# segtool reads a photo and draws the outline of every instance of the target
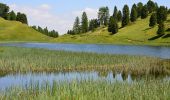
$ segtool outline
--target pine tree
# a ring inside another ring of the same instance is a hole
[[[145,6],[143,6],[141,13],[141,19],[143,19],[147,18],[148,14],[148,9],[146,4]]]
[[[154,2],[150,0],[147,2],[147,6],[149,13],[151,13],[156,10],[156,6]]]
[[[16,20],[16,15],[14,11],[12,11],[8,14],[10,14],[10,16],[9,20]]]
[[[162,22],[158,25],[158,29],[157,34],[160,35],[164,34],[165,32],[165,27],[163,22]]]
[[[122,21],[122,14],[120,10],[118,12],[117,19],[118,21]]]
[[[157,23],[157,17],[156,13],[153,13],[150,18],[150,22],[149,26],[152,27],[154,27]]]
[[[75,34],[79,34],[81,31],[81,29],[79,17],[76,17],[73,27],[73,30]]]
[[[165,7],[164,6],[160,6],[157,11],[157,22],[158,24],[163,22],[167,20],[167,11]]]
[[[118,18],[117,19],[118,15],[118,11],[116,6],[115,5],[114,10],[113,16],[116,21]]]
[[[108,29],[109,32],[113,32],[111,33],[114,34],[118,32],[118,27],[117,20],[113,17],[111,16],[109,20]]]
[[[125,5],[123,9],[123,14],[122,23],[122,27],[124,27],[128,25],[129,23],[129,9],[128,5]]]
[[[143,3],[139,2],[137,5],[137,9],[138,17],[141,17],[141,12],[143,7]]]
[[[137,9],[135,3],[132,7],[131,12],[131,16],[130,14],[131,19],[130,17],[131,22],[135,22],[137,19]]]
[[[86,12],[83,12],[82,17],[82,21],[81,26],[82,30],[81,28],[82,32],[83,33],[84,33],[88,31],[88,20]]]

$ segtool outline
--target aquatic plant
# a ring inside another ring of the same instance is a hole
[[[7,100],[11,99],[24,100],[36,99],[37,100],[114,100],[112,99],[119,100],[137,100],[135,99],[142,100],[161,100],[159,99],[165,100],[169,100],[170,98],[169,94],[170,92],[170,81],[152,80],[146,81],[142,80],[131,84],[124,82],[126,83],[118,83],[120,82],[113,83],[108,81],[102,80],[95,80],[97,81],[91,80],[86,80],[78,82],[74,80],[70,83],[66,81],[64,82],[53,82],[53,85],[51,86],[47,83],[42,86],[39,86],[39,84],[36,84],[28,86],[29,87],[25,89],[20,87],[12,87],[8,89],[4,93],[0,93],[0,99]]]
[[[111,71],[126,73],[126,74],[130,73],[133,75],[155,74],[161,75],[162,74],[169,74],[170,72],[170,60],[165,60],[153,57],[139,56],[116,55],[104,54],[88,53],[80,52],[81,53],[76,52],[62,51],[57,51],[41,49],[26,48],[8,47],[4,47],[0,49],[4,52],[0,52],[0,73],[6,73],[27,72],[44,72],[42,71],[49,72],[55,72],[64,71],[62,72],[76,71],[95,70],[100,71],[100,70],[104,71],[108,71],[113,70]]]

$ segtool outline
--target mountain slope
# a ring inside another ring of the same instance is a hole
[[[112,44],[131,44],[154,45],[170,45],[170,37],[164,38],[156,38],[157,34],[156,33],[158,28],[157,26],[153,28],[149,28],[149,18],[151,17],[149,17],[145,19],[139,19],[134,23],[130,23],[130,25],[124,28],[120,28],[118,33],[114,35],[110,35],[110,34],[107,30],[107,28],[99,28],[97,29],[93,32],[89,32],[84,34],[76,35],[65,35],[58,38],[54,40],[55,42],[78,43],[97,43],[101,44],[105,43]],[[170,16],[168,16],[168,20],[165,22],[166,28],[170,28]],[[166,36],[168,36],[170,35],[170,32],[167,31],[166,34]],[[120,22],[119,25],[120,27]],[[168,33],[169,35],[167,35]],[[152,40],[149,40],[150,39]]]
[[[0,18],[0,41],[48,41],[49,38],[46,36],[38,32],[26,25],[16,21],[11,21],[5,20],[2,18]]]

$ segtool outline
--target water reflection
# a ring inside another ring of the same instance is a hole
[[[39,83],[40,85],[46,83],[44,82],[49,82],[51,84],[54,82],[52,81],[60,82],[65,81],[69,82],[74,81],[91,80],[104,80],[114,82],[125,82],[132,83],[132,82],[140,80],[145,78],[147,77],[142,77],[134,76],[130,74],[119,73],[115,73],[111,71],[103,71],[105,72],[99,71],[94,71],[90,72],[67,72],[63,73],[59,72],[60,73],[29,73],[23,74],[17,73],[19,74],[13,74],[7,75],[0,77],[0,90],[3,89],[8,88],[12,86],[20,86],[25,87],[23,86],[28,86],[32,83],[33,84]],[[170,78],[167,76],[163,76],[158,79],[162,79],[165,80]],[[156,78],[158,78],[157,76]]]

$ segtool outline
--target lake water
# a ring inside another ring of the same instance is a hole
[[[62,82],[60,81],[65,81],[69,82],[74,80],[78,81],[91,79],[96,80],[104,80],[114,82],[118,81],[121,82],[126,82],[130,83],[137,79],[133,77],[130,74],[125,76],[119,73],[115,74],[111,72],[103,73],[93,71],[95,72],[80,72],[54,73],[35,73],[19,74],[21,73],[15,74],[11,74],[3,76],[0,76],[0,90],[11,87],[12,86],[22,86],[22,87],[30,85],[30,83],[32,84],[36,84],[37,82],[40,84],[45,84],[43,83],[48,82],[52,85],[53,81]],[[36,48],[40,48],[52,50],[61,50],[79,52],[87,52],[112,54],[117,54],[136,55],[141,55],[157,57],[165,59],[170,59],[170,47],[158,46],[133,46],[113,45],[109,45],[89,44],[68,44],[50,43],[1,43],[0,46],[12,46],[19,47]],[[161,79],[166,80],[170,80],[170,77],[169,76],[161,78]]]
[[[10,88],[12,86],[20,86],[24,87],[25,86],[29,86],[30,84],[34,84],[39,83],[40,85],[45,83],[46,82],[50,83],[51,84],[54,82],[52,81],[60,82],[65,81],[70,82],[76,80],[74,81],[89,80],[104,80],[113,82],[117,81],[122,82],[126,81],[128,82],[132,82],[131,76],[129,75],[126,76],[126,78],[123,78],[121,74],[113,74],[112,72],[104,73],[97,72],[93,71],[95,72],[73,72],[61,73],[35,73],[19,74],[11,74],[0,77],[0,90],[7,89],[5,88]]]
[[[17,86],[22,87],[28,86],[33,84],[34,86],[37,83],[39,83],[39,85],[45,85],[43,84],[47,82],[51,85],[52,85],[54,81],[59,82],[69,82],[74,81],[91,80],[103,80],[111,82],[128,82],[129,84],[135,81],[140,80],[141,77],[134,76],[132,77],[129,73],[128,75],[124,75],[120,73],[115,73],[117,74],[110,72],[100,72],[93,71],[89,72],[71,72],[61,73],[63,72],[57,73],[33,73],[19,74],[21,73],[15,74],[11,74],[3,76],[0,77],[0,90],[5,90],[3,89],[9,88],[13,86]],[[161,77],[162,80],[170,80],[170,77],[168,76],[163,76],[163,78]]]
[[[67,51],[84,52],[88,52],[101,53],[114,54],[118,54],[135,55],[141,55],[157,57],[165,59],[170,59],[170,47],[158,46],[133,46],[115,45],[111,45],[89,44],[69,44],[51,43],[1,43],[0,46],[13,46],[20,47],[37,48],[41,48],[53,50],[63,50]]]

